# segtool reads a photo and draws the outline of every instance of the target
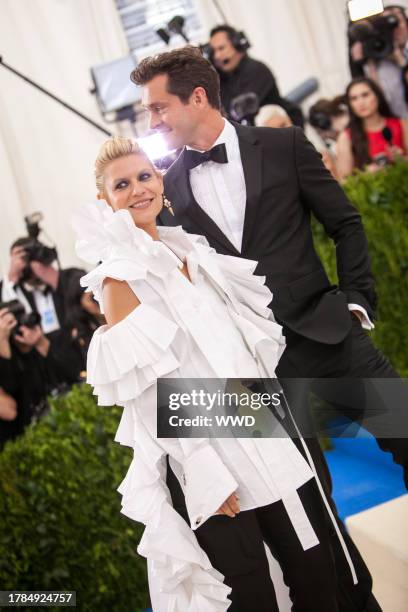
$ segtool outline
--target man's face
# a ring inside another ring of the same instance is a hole
[[[218,32],[211,37],[210,41],[214,62],[218,69],[224,72],[231,72],[237,67],[241,60],[243,54],[237,51],[231,42],[226,32]]]
[[[398,20],[398,26],[393,30],[393,34],[394,42],[397,46],[403,47],[407,44],[408,40],[408,26],[407,21],[402,11],[398,8],[389,8],[384,10],[384,15],[394,15]]]
[[[194,92],[187,103],[183,103],[178,96],[172,94],[167,91],[168,75],[158,75],[142,87],[142,103],[149,113],[150,119],[150,128],[162,135],[169,150],[174,150],[193,143],[195,134],[200,122],[202,108],[194,102]]]

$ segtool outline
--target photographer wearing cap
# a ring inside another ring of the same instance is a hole
[[[370,78],[379,84],[383,90],[394,116],[402,118],[408,117],[408,21],[404,7],[397,5],[387,5],[382,14],[350,24],[348,33],[350,70],[353,77],[365,76]]]
[[[222,105],[229,118],[236,119],[231,113],[233,100],[244,94],[256,94],[258,99],[259,107],[269,104],[278,105],[285,109],[294,125],[303,126],[303,116],[300,108],[286,99],[281,97],[274,76],[265,64],[248,56],[247,51],[250,45],[244,34],[227,25],[220,25],[211,30],[209,43],[211,50],[211,59],[220,76],[220,89]],[[246,117],[248,123],[253,125],[255,116],[257,111]]]

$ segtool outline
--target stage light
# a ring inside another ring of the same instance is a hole
[[[348,9],[351,22],[366,18],[376,14],[382,13],[384,9],[382,0],[350,0],[348,3]]]
[[[171,152],[168,148],[164,139],[162,135],[157,133],[144,137],[136,139],[139,145],[145,152],[150,159],[154,161],[165,157]]]

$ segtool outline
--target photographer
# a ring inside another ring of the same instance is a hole
[[[17,299],[23,304],[26,312],[37,312],[40,316],[42,329],[46,337],[54,344],[66,343],[65,317],[66,318],[64,293],[71,277],[78,274],[86,274],[82,270],[75,268],[60,270],[53,265],[57,258],[56,250],[43,245],[31,237],[25,237],[17,240],[12,244],[11,249],[10,265],[7,277],[0,284],[1,300],[4,302]]]
[[[303,116],[300,108],[286,99],[281,97],[274,76],[265,64],[248,56],[247,51],[249,44],[244,35],[228,25],[221,25],[211,29],[210,38],[211,58],[220,76],[220,89],[222,105],[228,117],[235,119],[231,114],[232,101],[238,96],[251,93],[256,94],[259,100],[259,107],[269,104],[278,105],[285,109],[294,125],[303,127]],[[255,113],[251,116],[246,117],[249,123],[254,124]]]
[[[324,148],[318,151],[322,154],[322,161],[335,179],[339,179],[336,166],[337,160],[337,140],[339,135],[347,126],[349,122],[349,116],[348,109],[344,94],[331,99],[320,99],[310,107],[308,119],[310,124],[315,130],[324,143]]]
[[[367,76],[379,84],[383,90],[392,112],[395,117],[408,117],[408,22],[404,7],[397,5],[388,5],[380,16],[372,17],[349,25],[349,60],[352,77]]]
[[[51,345],[38,324],[38,319],[34,313],[28,316],[24,313],[21,305],[15,301],[9,303],[8,307],[0,308],[0,388],[17,403],[17,413],[15,419],[8,419],[0,416],[0,441],[4,441],[21,433],[32,420],[41,416],[47,408],[46,398],[48,394],[54,394],[60,390],[63,382],[70,378],[70,366],[67,367],[65,352],[62,347],[58,348]]]
[[[353,80],[347,87],[346,95],[350,118],[349,127],[340,134],[337,143],[337,170],[339,179],[344,179],[356,168],[374,172],[392,162],[396,157],[407,155],[408,149],[408,122],[392,116],[391,110],[380,87],[373,81],[367,78],[361,77]]]

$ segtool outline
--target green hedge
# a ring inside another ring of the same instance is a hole
[[[373,271],[378,295],[378,316],[372,336],[375,343],[404,377],[408,377],[408,162],[401,161],[375,174],[359,172],[349,177],[343,186],[348,197],[361,214],[368,239]],[[321,225],[315,222],[314,233],[316,246],[333,283],[337,282],[333,243],[327,238]]]
[[[0,589],[5,590],[77,590],[77,608],[82,611],[136,612],[148,606],[145,561],[135,552],[143,530],[139,525],[120,514],[120,496],[116,489],[126,472],[131,459],[131,450],[112,442],[122,409],[97,407],[88,386],[75,388],[66,396],[54,401],[50,414],[15,441],[7,443],[0,457]]]

